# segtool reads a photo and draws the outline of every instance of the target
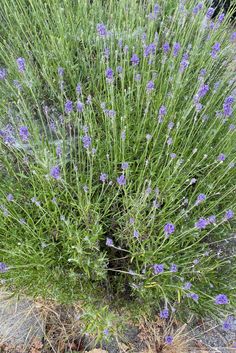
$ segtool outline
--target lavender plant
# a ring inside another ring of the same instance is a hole
[[[86,332],[99,330],[99,337],[106,336],[115,329],[118,319],[111,310],[117,307],[131,310],[134,316],[148,311],[159,312],[160,318],[167,319],[171,315],[180,316],[190,311],[202,315],[229,316],[235,308],[235,256],[233,252],[236,202],[235,195],[235,102],[236,98],[235,61],[236,33],[231,31],[230,15],[233,9],[214,17],[214,8],[207,2],[160,0],[158,4],[153,1],[68,1],[56,0],[46,3],[41,0],[36,2],[3,0],[0,15],[0,108],[1,114],[0,147],[1,175],[0,254],[2,283],[15,291],[64,303],[82,301],[85,310],[84,317]]]

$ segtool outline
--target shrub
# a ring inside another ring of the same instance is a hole
[[[108,308],[127,307],[136,314],[152,310],[160,312],[160,317],[167,318],[173,310],[179,316],[190,310],[202,315],[232,312],[235,305],[235,263],[231,249],[235,224],[235,100],[235,47],[236,35],[230,31],[230,10],[225,16],[221,13],[213,20],[214,9],[194,2],[159,1],[159,6],[152,1],[66,1],[56,0],[52,2],[19,0],[2,1],[1,14],[0,76],[1,104],[1,184],[0,249],[2,278],[6,286],[32,296],[55,300],[61,303],[83,302],[85,310],[84,316],[90,324],[85,330],[112,330],[119,319]]]

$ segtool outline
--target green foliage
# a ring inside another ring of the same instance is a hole
[[[228,116],[224,112],[224,100],[230,96],[235,97],[235,60],[235,42],[230,41],[230,10],[221,24],[217,17],[213,21],[206,18],[207,8],[203,7],[196,15],[192,13],[195,1],[180,5],[175,1],[160,1],[160,9],[154,19],[149,19],[154,7],[154,1],[61,1],[2,0],[0,16],[0,67],[7,68],[7,78],[0,81],[0,127],[2,132],[0,142],[1,207],[0,222],[0,260],[10,268],[1,275],[5,285],[33,296],[56,300],[62,303],[84,302],[85,331],[96,332],[99,339],[106,328],[114,331],[119,319],[110,309],[122,307],[133,312],[133,317],[152,310],[175,309],[178,316],[186,312],[186,308],[202,315],[215,314],[220,310],[230,313],[235,306],[235,255],[231,252],[236,219],[225,220],[225,211],[236,211],[235,188],[235,112]],[[216,306],[213,298],[220,293],[226,294],[230,301],[229,305]],[[217,219],[200,231],[196,226],[197,220],[213,216]],[[147,59],[143,56],[145,44],[156,43],[156,53]],[[109,33],[106,37],[99,36],[96,29],[97,23],[104,23]],[[209,86],[209,91],[196,102],[196,97],[203,82]],[[20,56],[25,59],[26,67],[24,72],[18,72],[16,61]],[[27,125],[30,138],[22,141],[19,128]],[[64,106],[68,99],[74,102],[74,111],[66,115]],[[174,224],[175,230],[168,238],[163,229],[167,223]],[[135,68],[130,62],[133,52],[139,56],[140,62]],[[164,273],[155,274],[153,264],[164,264]],[[113,83],[106,80],[106,68],[113,68]],[[213,46],[219,42],[222,46],[214,59],[211,54]],[[60,178],[54,178],[51,174],[54,166],[60,167]],[[175,58],[172,48],[176,41],[182,46]],[[155,86],[153,92],[147,92],[147,83],[152,80]],[[76,111],[76,100],[83,102],[83,112]],[[91,146],[84,148],[84,136],[91,137]],[[171,45],[168,54],[163,53],[163,45],[166,41]],[[126,184],[122,187],[116,180],[125,174]],[[206,194],[206,200],[196,205],[199,194]],[[198,303],[186,295],[192,293],[199,294]],[[167,112],[160,121],[160,106],[165,106]],[[178,267],[178,272],[172,273],[169,268],[174,262]],[[81,83],[82,94],[75,93],[77,83]],[[191,290],[184,289],[185,282],[192,282]],[[104,183],[100,179],[101,172],[109,177]],[[109,60],[103,55],[106,48],[110,50]],[[227,157],[224,161],[217,160],[221,152]],[[63,77],[58,74],[58,67],[65,69]],[[12,80],[17,80],[22,88],[18,89]],[[123,162],[128,162],[128,169],[122,170]],[[113,246],[107,246],[107,238],[113,241]],[[11,201],[6,200],[9,193],[15,198]],[[5,141],[7,136],[13,138],[14,142]],[[196,109],[195,103],[201,103],[203,107]],[[122,66],[122,73],[117,72],[117,66]],[[136,78],[136,74],[141,74],[140,82]],[[181,72],[184,59],[186,66]],[[56,151],[60,145],[61,155]],[[200,72],[206,70],[205,76]]]

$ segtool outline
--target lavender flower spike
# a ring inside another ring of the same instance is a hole
[[[27,127],[25,126],[21,126],[19,129],[19,134],[22,141],[24,142],[28,141],[29,137],[29,132]]]
[[[53,167],[52,167],[50,172],[50,176],[55,179],[58,180],[60,179],[60,168],[59,166],[55,166]]]
[[[220,294],[216,296],[215,299],[215,304],[220,305],[224,305],[229,303],[229,301],[227,295],[224,294]]]
[[[19,72],[22,73],[25,71],[25,59],[21,57],[20,57],[16,60]]]
[[[165,237],[168,238],[170,234],[174,233],[175,229],[175,225],[171,223],[167,223],[164,227],[164,229]]]
[[[124,175],[122,174],[121,176],[117,178],[117,183],[121,186],[127,185],[126,184],[126,179]]]

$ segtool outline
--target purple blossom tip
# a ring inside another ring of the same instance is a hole
[[[195,227],[200,230],[205,229],[208,224],[209,224],[209,221],[208,220],[204,218],[200,218],[195,224]]]
[[[159,274],[164,272],[164,265],[162,264],[154,264],[153,267],[153,271],[155,275]]]
[[[99,180],[104,183],[107,179],[108,177],[106,173],[101,173]]]
[[[98,33],[100,37],[104,37],[107,36],[107,31],[106,27],[103,23],[99,23],[98,25],[97,23],[96,30],[97,28],[97,33]]]
[[[59,166],[55,166],[53,167],[52,167],[50,172],[50,176],[55,179],[58,180],[60,179],[60,168]]]
[[[20,57],[16,60],[19,72],[22,73],[25,71],[25,59],[21,57]]]
[[[24,142],[28,141],[29,137],[29,132],[27,127],[25,126],[21,126],[19,129],[19,134],[22,141]]]
[[[164,232],[166,237],[170,237],[168,236],[171,235],[173,232],[174,234],[175,229],[175,225],[171,223],[167,223],[164,227]]]
[[[107,237],[106,240],[106,245],[110,247],[114,246],[113,240],[111,238]]]
[[[126,184],[126,179],[124,175],[123,174],[121,175],[117,178],[117,183],[121,186],[127,185]]]
[[[5,263],[1,262],[0,263],[0,273],[4,273],[8,271],[8,267]]]
[[[7,200],[10,202],[14,200],[14,196],[12,194],[8,194],[7,196]]]
[[[0,68],[0,80],[2,80],[6,79],[7,74],[7,70],[4,68]]]
[[[167,319],[169,316],[169,311],[166,307],[166,309],[163,309],[160,313],[160,317],[164,319]]]
[[[139,64],[139,60],[140,61],[138,56],[136,56],[138,55],[134,53],[131,58],[131,60],[130,60],[133,66],[137,66]]]
[[[215,299],[215,304],[220,305],[225,305],[229,303],[229,301],[227,295],[223,294],[220,294],[216,296]]]
[[[165,339],[165,343],[169,345],[173,343],[173,336],[166,336]]]
[[[69,100],[67,100],[64,107],[66,115],[67,114],[68,114],[72,112],[73,110],[73,102]]]

